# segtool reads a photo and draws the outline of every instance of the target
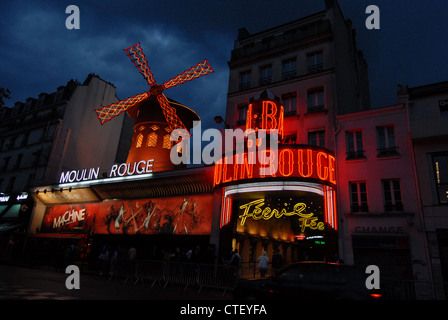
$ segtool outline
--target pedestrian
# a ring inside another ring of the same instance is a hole
[[[283,258],[278,249],[276,249],[273,256],[272,257],[272,266],[274,274],[276,276],[283,266]]]
[[[118,267],[118,250],[115,246],[115,248],[113,248],[112,253],[110,260],[110,267],[109,274],[111,280],[115,275],[116,275]]]
[[[109,261],[109,251],[107,247],[105,246],[103,246],[100,254],[98,257],[99,264],[100,270],[100,274],[98,275],[102,276],[104,274],[106,274]]]
[[[257,259],[260,275],[261,277],[265,277],[268,267],[269,259],[267,256],[267,254],[265,250],[262,255]]]
[[[229,265],[234,266],[235,268],[234,273],[234,277],[237,278],[238,278],[239,274],[239,268],[241,260],[241,258],[239,254],[238,255],[238,250],[235,249],[229,261]]]
[[[238,250],[234,250],[232,255],[229,261],[229,264],[234,266],[238,268],[240,264],[241,258],[239,254],[238,255]]]

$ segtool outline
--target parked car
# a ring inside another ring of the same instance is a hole
[[[287,299],[291,300],[296,299],[308,300],[319,299],[337,299],[364,300],[381,298],[381,293],[377,290],[367,290],[365,283],[367,276],[362,270],[352,266],[334,263],[318,262],[299,262],[288,266],[281,271],[278,275],[267,278],[252,279],[240,281],[237,285],[233,292],[234,299],[266,300],[281,299]]]

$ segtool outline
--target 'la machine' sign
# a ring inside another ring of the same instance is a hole
[[[144,174],[153,172],[154,159],[150,159],[132,163],[128,163],[114,164],[110,170],[108,176],[110,178]],[[62,172],[59,181],[60,184],[66,183],[70,183],[94,180],[98,179],[100,171],[100,167],[96,167],[98,168],[94,168]]]

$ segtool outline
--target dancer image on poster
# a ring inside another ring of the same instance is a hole
[[[188,204],[188,202],[186,198],[185,197],[181,206],[180,205],[180,210],[176,215],[175,219],[176,223],[173,230],[173,234],[175,233],[177,228],[179,227],[178,233],[182,233],[184,230],[187,235],[188,235],[188,230],[185,224],[184,219],[184,212]]]
[[[122,203],[119,210],[119,213],[116,219],[115,220],[115,227],[118,232],[120,229],[120,218],[124,223],[124,216],[123,216],[126,211],[127,213],[127,210],[124,210],[124,204]]]

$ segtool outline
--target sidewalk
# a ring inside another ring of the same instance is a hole
[[[109,280],[90,273],[81,273],[80,278],[80,289],[76,289],[68,290],[65,285],[65,281],[69,275],[64,273],[42,268],[38,269],[10,265],[0,264],[0,299],[31,299],[52,300],[56,299],[67,300],[71,299],[84,300],[229,300],[232,298],[229,292],[223,294],[223,290],[204,288],[199,292],[199,288],[192,286],[184,289],[184,286],[177,286],[169,284],[163,289],[158,283],[151,287],[151,283],[137,283],[135,285],[129,281],[123,284],[123,280],[115,279]]]

